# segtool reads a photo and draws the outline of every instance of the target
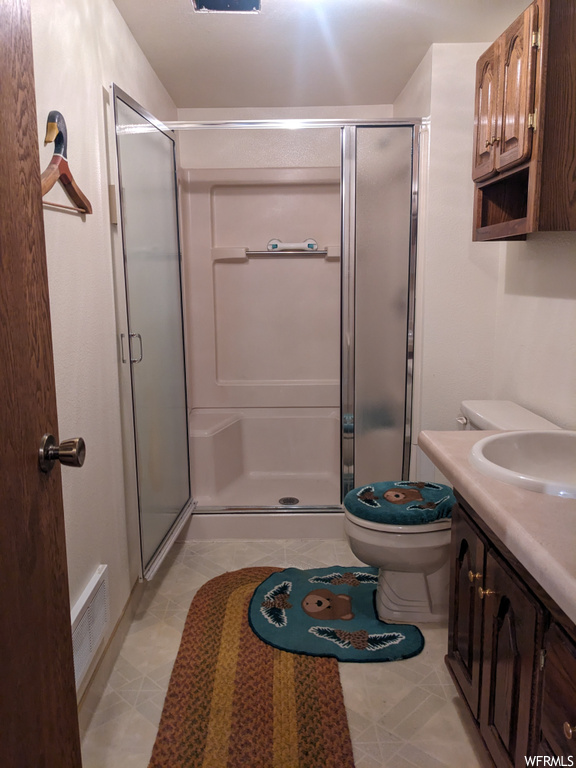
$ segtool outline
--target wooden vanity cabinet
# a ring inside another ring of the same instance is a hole
[[[497,768],[514,768],[526,765],[525,757],[541,755],[558,758],[576,755],[576,628],[456,491],[457,505],[453,511],[451,550],[450,612],[447,666],[460,693],[466,702],[486,747]]]
[[[544,620],[542,607],[526,588],[464,508],[465,503],[462,499],[453,512],[451,548],[451,592],[447,665],[476,722],[486,746],[498,768],[525,764],[523,756],[534,754],[536,715],[532,693],[537,676],[538,651],[542,638]]]
[[[546,756],[560,756],[566,758],[573,757],[572,764],[576,765],[576,646],[557,623],[553,623],[547,631],[544,642],[544,665],[542,689],[542,712],[539,737],[538,754]],[[563,764],[568,765],[571,763],[566,759]]]
[[[495,551],[487,551],[483,597],[483,622],[481,699],[479,723],[480,732],[496,766],[525,765],[524,756],[534,754],[534,740],[536,713],[532,687],[537,681],[539,652],[542,640],[544,616],[543,608]]]
[[[484,585],[485,545],[477,530],[465,515],[454,510],[452,521],[451,544],[450,612],[447,664],[460,689],[474,717],[478,720],[480,696],[480,670],[482,639],[482,605],[477,588]]]
[[[480,58],[477,64],[473,167],[472,177],[475,183],[473,240],[524,239],[527,233],[542,231],[576,230],[576,197],[573,178],[576,171],[576,93],[572,84],[576,81],[576,3],[572,0],[535,0],[510,26]]]

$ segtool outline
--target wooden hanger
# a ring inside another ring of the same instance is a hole
[[[80,212],[92,213],[92,208],[89,201],[77,185],[69,168],[67,157],[67,129],[63,115],[57,111],[52,111],[48,114],[45,144],[55,141],[54,154],[48,166],[41,175],[42,197],[60,180],[68,196]],[[58,205],[46,202],[49,205]]]

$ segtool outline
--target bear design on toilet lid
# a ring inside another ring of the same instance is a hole
[[[452,489],[447,485],[425,482],[394,481],[390,482],[379,482],[355,488],[347,494],[343,502],[346,509],[353,516],[376,523],[392,525],[420,525],[451,517],[452,509],[456,502]]]

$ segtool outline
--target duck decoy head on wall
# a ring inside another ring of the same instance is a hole
[[[53,110],[48,115],[45,139],[45,144],[54,142],[54,154],[49,164],[41,175],[42,197],[60,180],[68,196],[78,209],[86,213],[92,213],[92,208],[89,201],[77,185],[70,170],[67,157],[67,129],[64,117],[59,111]]]
[[[54,110],[48,113],[46,131],[46,135],[44,141],[45,145],[55,141],[54,154],[60,155],[67,160],[67,127],[63,115],[59,112]]]

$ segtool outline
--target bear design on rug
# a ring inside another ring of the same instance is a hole
[[[309,616],[316,619],[325,620],[331,619],[340,620],[350,620],[354,618],[354,614],[351,609],[351,599],[349,595],[343,594],[337,594],[325,589],[315,589],[304,597],[301,604],[303,611]]]

